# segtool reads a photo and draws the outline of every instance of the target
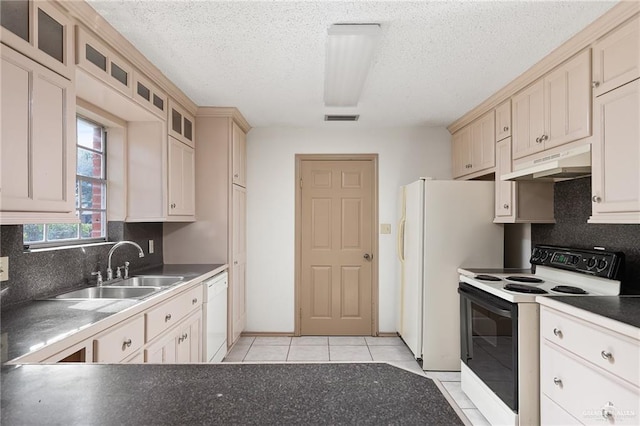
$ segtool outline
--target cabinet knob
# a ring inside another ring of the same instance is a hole
[[[543,135],[540,137],[540,141],[542,142],[548,140],[548,136],[547,135]]]
[[[234,265],[238,265],[238,261],[234,261]]]
[[[541,143],[541,138],[539,137],[537,137],[535,141],[537,142],[535,143]]]
[[[122,349],[123,351],[127,348],[131,346],[132,342],[132,340],[130,339],[128,339],[124,341],[122,345]]]
[[[556,328],[554,328],[553,331],[554,335],[558,337],[562,337],[562,331],[560,329]]]
[[[167,314],[165,317],[165,322],[169,322],[167,321],[171,320],[171,314]]]
[[[592,198],[592,201],[595,203],[600,203],[601,201],[601,197],[600,197],[596,195],[595,194]]]
[[[196,304],[198,300],[197,298],[193,298],[192,300],[192,304]]]
[[[554,376],[553,381],[556,386],[562,386],[562,380],[557,377],[555,377]]]
[[[612,360],[613,358],[612,353],[608,351],[604,350],[600,352],[603,359],[608,360]]]
[[[504,209],[508,209],[509,207],[509,205],[508,204],[504,204],[503,207]]]
[[[236,173],[235,175],[234,173],[234,178],[238,178],[239,176],[240,175]]]
[[[505,132],[509,130],[509,128],[510,127],[506,126],[503,128],[503,132],[504,130]]]
[[[602,417],[606,419],[610,419],[614,417],[614,412],[615,408],[612,402],[609,401],[602,409],[601,414],[602,412]]]
[[[592,88],[598,88],[600,84],[600,82],[596,81],[592,81]]]
[[[170,208],[174,209],[176,206],[176,204],[175,203],[171,203],[170,206]]]

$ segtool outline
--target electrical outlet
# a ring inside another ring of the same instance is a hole
[[[7,257],[0,257],[0,281],[8,281],[9,279],[9,258]]]
[[[381,224],[380,227],[380,233],[383,234],[391,234],[391,224]]]
[[[148,241],[148,252],[149,254],[153,254],[154,252],[154,239],[153,241],[152,239]]]

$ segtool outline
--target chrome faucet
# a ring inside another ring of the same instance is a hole
[[[142,248],[136,243],[132,241],[120,241],[113,246],[110,250],[108,256],[107,281],[113,280],[113,271],[111,267],[111,261],[112,255],[116,248],[126,244],[132,245],[136,247],[139,251],[139,258],[144,257],[144,253]],[[128,267],[127,270],[128,273]]]

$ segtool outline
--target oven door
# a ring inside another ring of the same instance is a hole
[[[461,331],[461,359],[508,407],[517,412],[518,408],[518,367],[517,362],[518,338],[517,333],[518,311],[517,304],[512,303],[460,281],[458,291],[460,295]]]

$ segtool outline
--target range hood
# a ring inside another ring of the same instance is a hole
[[[507,181],[540,180],[555,181],[573,179],[591,175],[591,145],[587,144],[572,149],[515,165],[513,172],[499,176],[501,180]]]

